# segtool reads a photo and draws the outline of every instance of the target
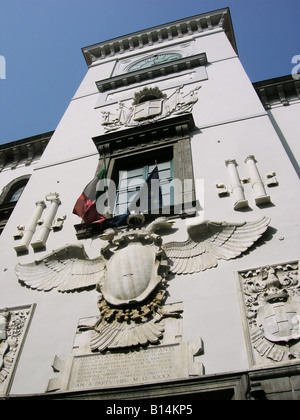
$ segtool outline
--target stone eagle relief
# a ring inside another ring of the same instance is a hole
[[[239,256],[256,242],[268,228],[271,219],[264,217],[256,222],[232,223],[207,221],[187,228],[189,238],[184,242],[172,242],[163,244],[162,237],[155,232],[165,229],[171,229],[173,223],[161,216],[144,228],[144,216],[131,214],[127,220],[128,227],[126,231],[119,229],[107,229],[99,238],[108,242],[101,250],[101,255],[94,259],[89,259],[82,245],[67,245],[57,250],[40,260],[27,264],[17,264],[16,273],[20,282],[33,289],[49,291],[55,288],[60,292],[74,291],[95,286],[99,292],[98,305],[100,313],[95,324],[86,328],[92,330],[90,345],[92,351],[99,351],[158,343],[164,333],[164,317],[180,317],[182,309],[180,304],[165,305],[168,273],[191,274],[217,266],[219,259],[229,260]]]

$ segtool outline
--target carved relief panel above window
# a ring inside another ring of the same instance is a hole
[[[168,96],[161,91],[156,87],[152,89],[147,87],[135,93],[134,102],[124,101],[119,101],[118,104],[113,105],[102,112],[102,125],[106,132],[113,131],[128,127],[134,127],[151,123],[164,119],[171,116],[181,115],[187,113],[192,112],[194,106],[198,100],[198,91],[202,87],[198,85],[193,88],[190,86],[181,86],[176,88]]]

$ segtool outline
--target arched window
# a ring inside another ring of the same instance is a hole
[[[0,196],[0,235],[3,230],[21,195],[24,190],[27,183],[31,175],[26,175],[18,178],[12,181],[7,185],[4,188]]]
[[[5,202],[14,203],[16,203],[19,199],[26,185],[28,180],[25,181],[27,182],[22,182],[21,186],[20,183],[9,191],[9,195],[6,197]]]

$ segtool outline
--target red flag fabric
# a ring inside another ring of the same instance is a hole
[[[105,217],[97,212],[95,202],[97,197],[97,193],[96,188],[98,182],[106,177],[106,169],[103,169],[86,187],[76,202],[72,213],[82,218],[85,224],[99,223],[103,223],[106,219]]]
[[[78,199],[74,207],[73,212],[73,213],[82,218],[85,224],[97,223],[101,223],[105,220],[106,220],[104,216],[103,216],[97,212],[95,202],[88,198],[83,192]]]

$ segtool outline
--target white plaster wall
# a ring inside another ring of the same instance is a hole
[[[300,144],[299,140],[300,136],[300,101],[290,102],[290,106],[283,106],[275,107],[268,111],[268,112],[276,130],[283,143],[288,145],[287,152],[290,156],[298,162],[300,161]]]

